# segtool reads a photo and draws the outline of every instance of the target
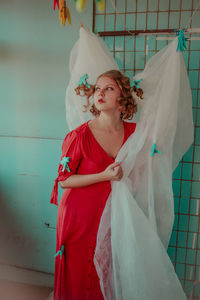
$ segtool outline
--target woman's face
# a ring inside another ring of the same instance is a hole
[[[104,111],[113,110],[111,111],[118,109],[119,104],[117,100],[120,96],[121,95],[121,91],[118,85],[115,81],[115,80],[109,77],[107,77],[101,76],[97,81],[95,87],[95,91],[93,95],[94,104],[99,111]]]

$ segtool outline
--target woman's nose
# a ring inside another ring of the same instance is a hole
[[[100,91],[100,95],[103,95],[104,93],[104,89],[101,89]]]

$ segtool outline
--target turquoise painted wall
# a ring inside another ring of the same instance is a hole
[[[73,1],[69,3],[72,19],[72,26],[61,26],[58,16],[58,11],[53,11],[53,1],[40,0],[29,1],[17,0],[15,1],[1,1],[0,18],[0,86],[1,93],[0,126],[0,239],[1,246],[0,255],[0,263],[8,264],[53,273],[54,269],[54,260],[53,255],[55,251],[57,208],[49,203],[54,181],[57,175],[57,168],[60,158],[62,141],[68,131],[65,115],[65,92],[69,78],[69,71],[68,66],[70,51],[79,36],[79,24],[81,20],[87,28],[92,29],[92,1],[88,1],[84,10],[81,14],[75,10]],[[59,196],[64,191],[59,188]]]

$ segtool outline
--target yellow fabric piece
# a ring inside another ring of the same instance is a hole
[[[69,25],[71,26],[71,18],[69,9],[66,5],[66,1],[64,0],[59,0],[59,18],[61,22],[61,23],[64,27],[66,23],[66,19],[67,20]]]
[[[76,9],[81,12],[83,9],[85,5],[85,2],[87,1],[83,0],[77,0],[76,5]]]

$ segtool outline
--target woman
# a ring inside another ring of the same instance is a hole
[[[100,75],[97,79],[95,86],[91,86],[94,101],[90,111],[96,117],[68,133],[63,141],[62,150],[61,162],[58,169],[58,176],[55,183],[51,199],[51,203],[57,204],[57,186],[58,182],[63,189],[65,189],[59,206],[57,226],[57,249],[55,269],[54,300],[82,300],[86,299],[93,300],[103,300],[103,296],[100,289],[99,281],[93,261],[94,254],[98,229],[102,213],[111,190],[111,181],[115,180],[118,181],[123,177],[123,172],[119,162],[114,162],[119,151],[130,135],[135,131],[136,123],[130,123],[123,121],[126,119],[131,119],[137,110],[137,105],[132,93],[133,89],[130,85],[130,80],[119,71],[115,70],[111,70]]]

